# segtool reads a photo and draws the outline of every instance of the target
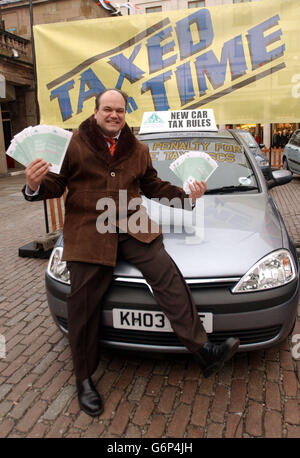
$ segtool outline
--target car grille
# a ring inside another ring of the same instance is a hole
[[[151,345],[183,347],[182,343],[178,339],[174,333],[158,332],[132,331],[116,329],[107,327],[107,328],[100,329],[100,339],[106,341],[111,341],[129,343],[135,344],[136,343],[147,345]],[[224,331],[209,334],[209,340],[214,343],[221,343],[229,337],[237,337],[240,339],[241,345],[251,344],[269,340],[275,337],[280,332],[280,326],[275,326],[273,327],[250,330]]]
[[[163,346],[168,347],[183,347],[182,344],[174,333],[160,332],[124,330],[110,327],[106,327],[104,328],[100,328],[99,335],[99,340],[120,343]],[[281,326],[272,326],[263,328],[242,330],[228,331],[216,332],[209,334],[209,340],[214,343],[221,343],[229,337],[236,337],[240,339],[241,345],[253,344],[270,340],[276,337],[280,333]],[[58,323],[67,331],[67,320],[58,316]]]
[[[185,280],[190,290],[191,289],[218,288],[225,288],[229,289],[233,288],[240,279],[240,277],[233,277],[235,278],[217,279],[192,279],[186,278]],[[141,288],[145,290],[150,287],[148,284],[143,277],[139,279],[130,277],[129,278],[123,277],[116,277],[113,281],[113,285],[120,287]]]

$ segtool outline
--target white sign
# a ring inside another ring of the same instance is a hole
[[[0,358],[6,358],[6,341],[4,335],[1,335],[0,333]]]
[[[203,109],[201,110],[182,110],[168,111],[144,112],[141,127],[139,132],[140,134],[147,133],[166,132],[187,131],[217,131],[213,109]]]

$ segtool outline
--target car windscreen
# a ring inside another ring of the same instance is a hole
[[[256,148],[258,146],[255,140],[251,134],[249,132],[245,131],[246,132],[239,131],[239,135],[245,140],[248,146],[252,148]]]
[[[148,145],[154,168],[156,169],[160,178],[168,181],[177,186],[183,187],[183,183],[170,168],[170,164],[189,151],[198,151],[206,153],[216,162],[218,167],[216,169],[206,182],[208,190],[223,187],[233,186],[242,188],[245,187],[257,187],[257,183],[255,175],[251,165],[245,154],[241,145],[232,138],[226,138],[202,137],[186,138],[178,136],[174,138],[163,137],[156,139],[142,139],[142,141]]]

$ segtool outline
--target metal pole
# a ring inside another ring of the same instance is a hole
[[[34,42],[33,27],[33,7],[32,0],[29,0],[30,19],[31,37],[32,51],[33,61],[34,81],[35,102],[36,108],[36,113],[37,121],[38,125],[40,121],[40,114],[38,101],[37,94],[37,84],[36,63],[36,59]]]
[[[34,88],[35,100],[36,112],[37,124],[41,123],[40,122],[40,113],[37,94],[37,82],[36,63],[36,59],[34,42],[33,25],[34,21],[33,20],[33,7],[32,0],[29,0],[30,22],[31,36],[32,52],[33,60],[34,82]],[[46,232],[49,233],[49,225],[47,208],[47,204],[46,200],[43,200],[44,217],[45,219]]]

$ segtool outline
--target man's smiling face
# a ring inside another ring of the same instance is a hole
[[[112,137],[116,136],[119,132],[125,125],[125,116],[126,110],[125,101],[122,95],[116,91],[111,90],[104,93],[100,98],[99,103],[99,107],[94,109],[94,116],[97,122],[105,136]]]

